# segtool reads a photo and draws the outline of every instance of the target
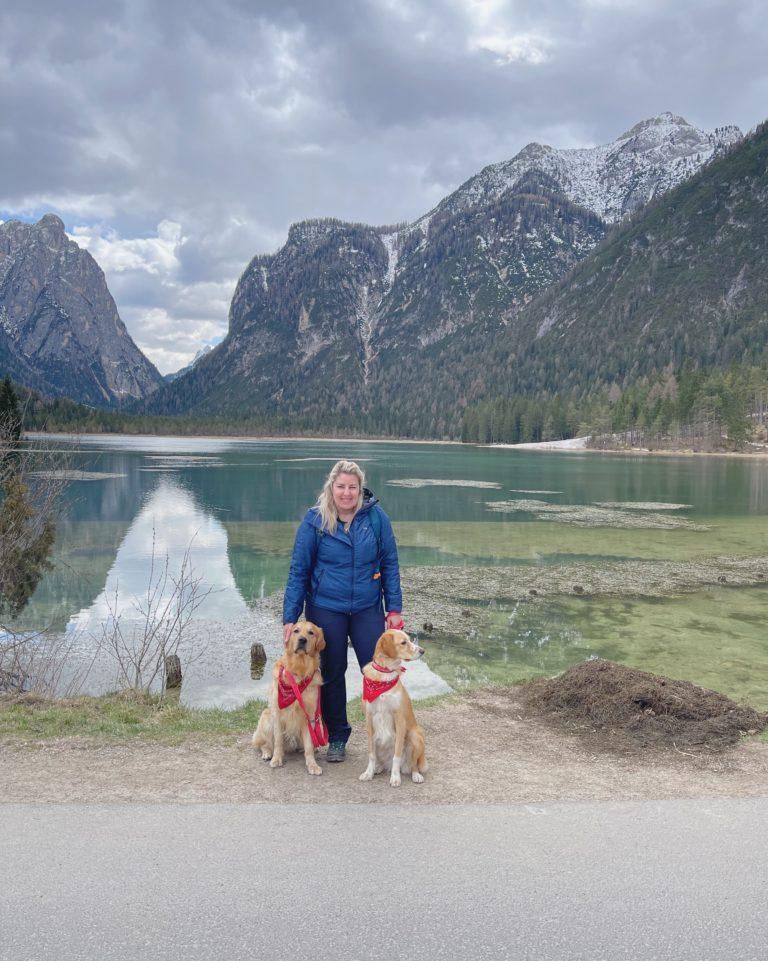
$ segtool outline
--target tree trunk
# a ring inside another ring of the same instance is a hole
[[[179,656],[174,654],[165,657],[165,667],[166,681],[165,685],[166,689],[171,689],[180,688],[182,683],[182,675],[181,664]]]

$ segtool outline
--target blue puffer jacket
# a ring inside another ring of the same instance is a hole
[[[284,598],[283,623],[297,622],[306,600],[319,607],[340,613],[355,613],[380,603],[383,594],[387,611],[403,611],[397,548],[390,520],[378,504],[378,500],[366,490],[366,500],[355,516],[347,533],[339,523],[334,534],[320,531],[320,518],[315,508],[308,510],[297,531]],[[380,518],[380,549],[370,518],[371,511],[378,511]]]

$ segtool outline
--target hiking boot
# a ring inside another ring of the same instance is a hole
[[[337,763],[345,760],[345,743],[340,741],[334,741],[329,744],[326,756],[327,763]]]

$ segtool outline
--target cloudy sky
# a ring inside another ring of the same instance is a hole
[[[768,21],[765,0],[232,0],[5,0],[0,9],[0,219],[36,219],[48,210],[60,214],[70,233],[98,259],[131,335],[163,373],[180,368],[204,343],[215,343],[226,333],[228,305],[238,277],[253,254],[276,251],[294,220],[327,215],[378,224],[413,219],[485,164],[508,158],[533,139],[566,148],[608,142],[639,120],[669,109],[705,129],[733,122],[746,131],[768,116]]]

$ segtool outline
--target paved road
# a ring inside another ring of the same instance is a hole
[[[0,957],[9,961],[212,959],[219,961],[386,959],[556,961],[656,961],[767,961],[768,919],[765,896],[768,871],[768,800],[762,799],[418,808],[395,805],[7,805],[0,809]]]

